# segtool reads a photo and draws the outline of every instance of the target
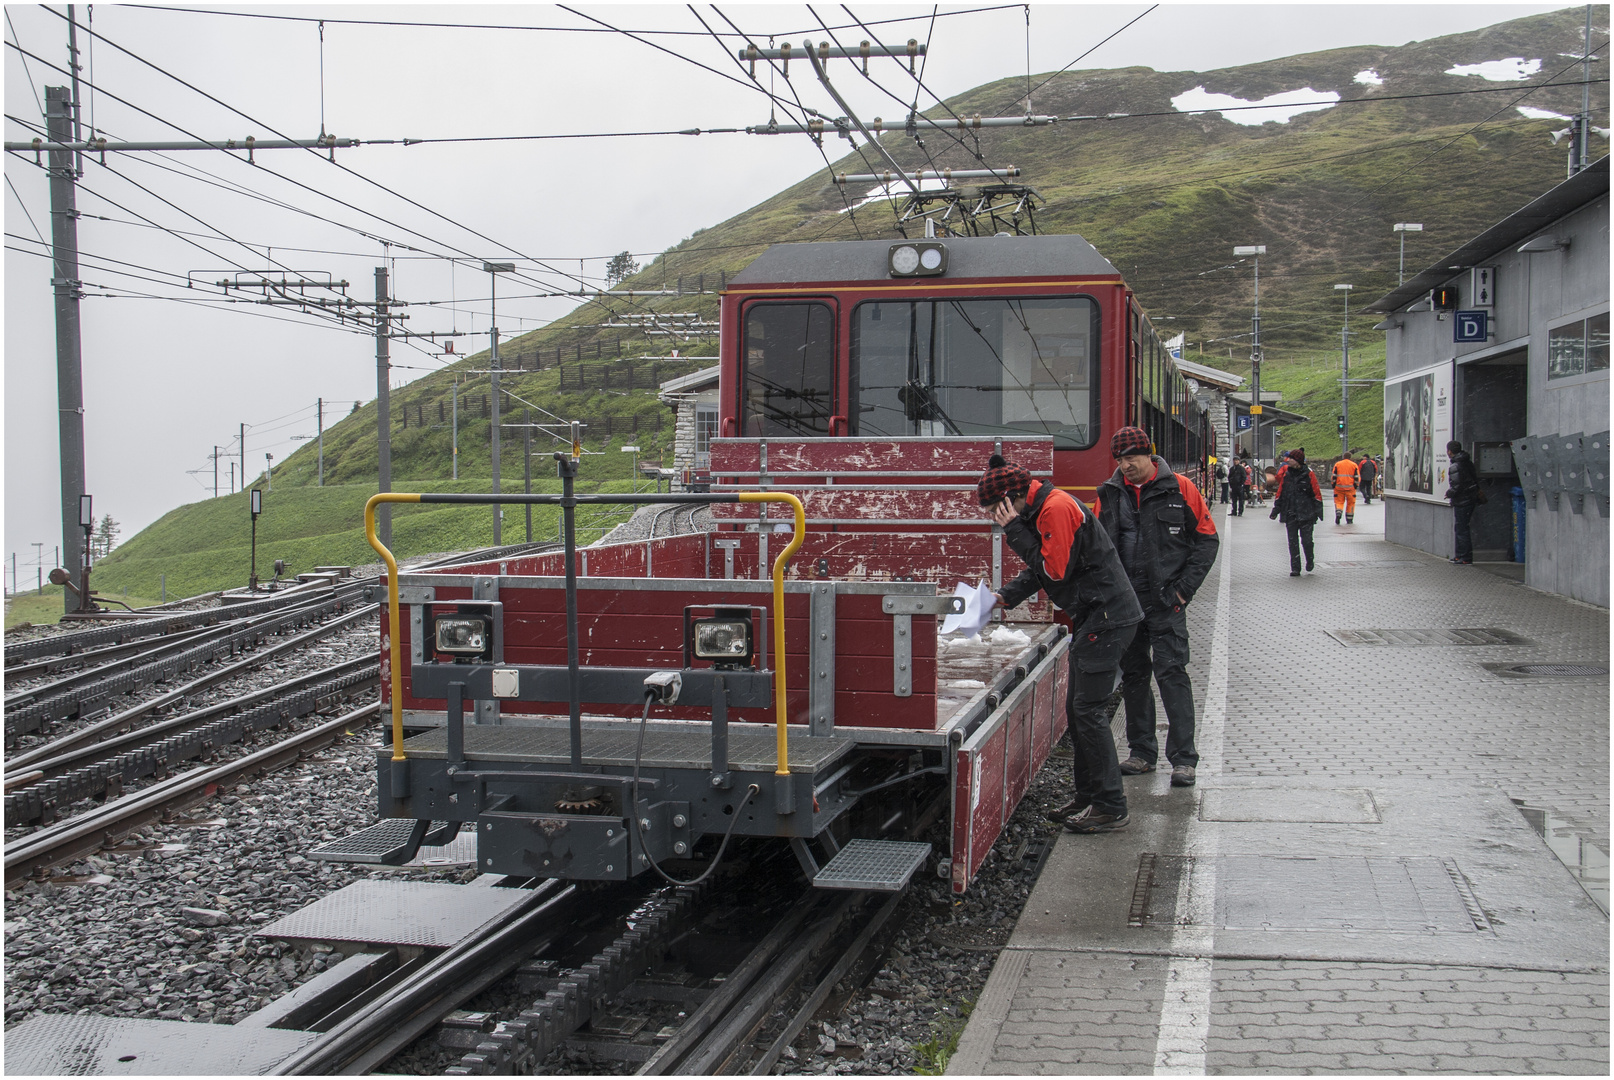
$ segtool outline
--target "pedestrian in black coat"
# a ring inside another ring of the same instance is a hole
[[[1453,513],[1454,541],[1454,555],[1450,561],[1462,565],[1470,565],[1473,559],[1471,519],[1482,496],[1475,466],[1469,455],[1463,450],[1460,442],[1453,441],[1446,444],[1450,464],[1448,472],[1449,487],[1443,496],[1451,502]]]
[[[1229,512],[1231,516],[1243,516],[1247,488],[1250,481],[1249,465],[1241,459],[1235,459],[1229,470],[1228,484],[1231,497],[1231,507]]]
[[[1375,482],[1378,474],[1378,468],[1372,457],[1364,453],[1359,464],[1360,476],[1360,491],[1364,498],[1364,505],[1371,505]]]
[[[1323,507],[1320,488],[1315,476],[1306,465],[1304,448],[1297,448],[1288,452],[1289,464],[1279,476],[1277,490],[1270,518],[1283,520],[1288,532],[1288,544],[1291,563],[1291,576],[1299,576],[1301,572],[1301,555],[1303,549],[1306,572],[1314,571],[1313,532],[1316,522],[1322,519]]]

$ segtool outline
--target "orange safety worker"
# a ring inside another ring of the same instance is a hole
[[[1342,515],[1346,524],[1353,523],[1356,493],[1360,470],[1358,464],[1347,456],[1340,459],[1333,467],[1333,481],[1334,503],[1336,511],[1336,525],[1340,524]]]

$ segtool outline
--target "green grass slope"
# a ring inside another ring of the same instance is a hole
[[[1036,113],[1098,117],[1035,128],[998,128],[960,137],[930,132],[923,148],[898,131],[882,138],[904,167],[1018,166],[1040,195],[1039,232],[1082,234],[1122,271],[1166,334],[1184,331],[1193,358],[1246,373],[1252,268],[1230,256],[1234,244],[1267,244],[1261,282],[1266,387],[1284,391],[1286,406],[1314,419],[1282,433],[1283,445],[1336,448],[1339,298],[1332,285],[1350,282],[1357,308],[1395,287],[1398,246],[1391,223],[1416,220],[1426,227],[1408,241],[1407,268],[1419,270],[1563,179],[1565,154],[1548,136],[1562,121],[1524,119],[1513,102],[1572,115],[1579,108],[1579,84],[1533,87],[1574,79],[1585,10],[1572,8],[1465,33],[1393,47],[1351,47],[1210,72],[1160,72],[1145,68],[1065,71],[1035,91]],[[892,207],[878,203],[842,212],[865,191],[842,192],[822,171],[674,245],[620,287],[707,289],[697,294],[595,301],[500,348],[506,367],[538,368],[505,376],[507,391],[559,417],[590,421],[584,475],[592,481],[627,481],[630,462],[617,448],[631,441],[671,464],[672,416],[648,384],[694,370],[703,363],[632,363],[639,386],[627,388],[625,358],[666,355],[669,340],[601,326],[609,313],[692,312],[715,318],[718,283],[773,243],[898,236]],[[274,492],[260,529],[260,568],[279,556],[294,567],[371,560],[359,529],[359,513],[376,471],[375,404],[370,402],[325,432],[326,489],[315,488],[316,448],[307,443],[276,469]],[[245,496],[183,506],[132,539],[103,563],[101,582],[154,596],[158,572],[169,572],[169,596],[246,580]],[[453,380],[462,382],[460,490],[488,490],[489,421],[480,412],[488,356],[481,352],[392,393],[394,488],[446,485],[451,474],[447,405]],[[1248,100],[1306,88],[1356,102],[1253,127],[1173,110],[1172,97],[1198,87]],[[491,540],[491,511],[400,513],[397,536],[403,552],[462,548]],[[972,89],[926,115],[1009,115],[1021,110],[1022,76]],[[1443,73],[1452,67],[1512,56],[1543,59],[1543,71],[1527,82],[1501,84]],[[1377,385],[1352,391],[1352,444],[1376,446],[1383,401]],[[1353,375],[1383,377],[1383,344],[1365,325],[1357,327]],[[500,464],[506,491],[521,484],[521,439],[507,429]],[[833,171],[866,171],[877,156],[864,146],[835,160]],[[715,355],[715,338],[679,346],[684,355]],[[1607,116],[1607,85],[1593,86],[1595,115]],[[1382,87],[1354,82],[1365,68],[1385,78]],[[849,63],[831,68],[836,79],[860,78]],[[543,456],[555,443],[540,435],[533,448]],[[507,398],[506,423],[523,404]],[[541,455],[534,472],[554,476]]]

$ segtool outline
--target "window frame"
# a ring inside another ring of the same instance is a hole
[[[1574,380],[1605,375],[1609,370],[1608,341],[1606,333],[1601,347],[1602,366],[1592,367],[1592,322],[1600,319],[1607,323],[1610,312],[1605,310],[1566,320],[1556,325],[1548,325],[1543,353],[1543,366],[1545,378],[1549,387],[1561,386]],[[1576,370],[1553,373],[1553,339],[1564,331],[1577,328],[1579,332],[1578,366]]]
[[[1061,293],[1028,295],[985,292],[962,296],[927,294],[865,297],[852,304],[848,312],[848,339],[845,357],[847,398],[843,405],[849,420],[849,430],[855,435],[859,434],[860,400],[854,400],[853,387],[860,385],[859,335],[860,309],[869,304],[948,304],[952,303],[1066,300],[1086,301],[1090,308],[1088,347],[1088,441],[1074,446],[1054,446],[1060,452],[1087,451],[1098,445],[1103,419],[1101,396],[1103,381],[1103,301],[1099,296],[1086,292]],[[1024,435],[1035,436],[1039,433],[1027,431]],[[1008,429],[1003,433],[1007,435],[1016,429]]]
[[[825,438],[831,435],[841,392],[839,302],[835,296],[759,297],[745,301],[738,310],[737,385],[736,414],[738,433],[743,437],[784,438]],[[829,316],[829,353],[828,400],[825,418],[826,430],[822,433],[805,434],[800,432],[781,434],[746,435],[746,426],[749,419],[747,390],[751,373],[748,352],[748,320],[752,312],[759,307],[813,307],[822,307]]]

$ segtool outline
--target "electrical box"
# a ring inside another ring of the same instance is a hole
[[[1506,477],[1512,475],[1514,471],[1512,443],[1507,441],[1475,442],[1474,458],[1477,475],[1481,477]]]

